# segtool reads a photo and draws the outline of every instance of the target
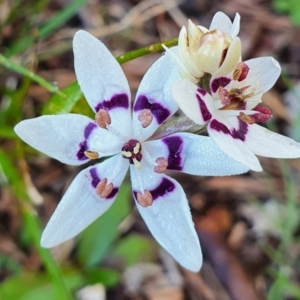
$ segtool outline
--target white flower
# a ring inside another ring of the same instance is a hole
[[[237,13],[233,23],[230,20],[223,12],[217,12],[212,20],[209,30],[201,26],[196,26],[192,21],[188,20],[188,30],[183,26],[180,32],[178,42],[178,56],[165,47],[166,51],[174,58],[178,66],[181,77],[186,78],[195,83],[198,83],[201,77],[206,73],[217,75],[223,75],[232,71],[241,57],[241,44],[240,40],[237,36],[239,29],[240,16]]]
[[[244,164],[253,170],[258,171],[262,170],[260,163],[255,155],[278,158],[295,158],[300,157],[300,144],[291,139],[270,131],[254,123],[266,121],[272,117],[271,112],[268,108],[258,105],[261,101],[262,94],[271,88],[277,79],[280,73],[280,67],[277,61],[270,57],[253,59],[245,62],[239,62],[235,69],[231,73],[224,76],[212,76],[210,83],[210,90],[211,94],[187,80],[183,79],[175,82],[171,88],[173,97],[185,114],[197,124],[208,124],[207,129],[209,134],[224,152],[238,161]]]
[[[66,192],[44,231],[41,242],[43,247],[52,247],[75,236],[108,209],[115,199],[126,172],[130,167],[133,195],[140,213],[157,241],[181,264],[187,269],[198,271],[202,263],[202,256],[198,238],[195,231],[185,193],[179,184],[163,173],[168,169],[199,175],[228,175],[246,172],[248,168],[232,159],[222,152],[209,137],[202,137],[186,133],[179,133],[157,140],[147,140],[162,123],[175,113],[178,107],[171,97],[170,84],[180,76],[168,55],[161,57],[149,70],[144,77],[138,90],[136,98],[131,109],[130,92],[126,78],[119,64],[103,44],[87,32],[80,31],[75,34],[73,45],[75,58],[75,70],[79,84],[89,104],[96,114],[95,121],[83,115],[72,114],[45,116],[23,121],[15,127],[16,133],[31,146],[64,163],[78,165],[99,157],[112,156],[104,161],[89,167],[79,173]]]

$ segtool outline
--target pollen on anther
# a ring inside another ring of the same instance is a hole
[[[150,110],[148,109],[143,109],[143,110],[139,112],[138,119],[141,123],[143,128],[144,128],[148,127],[151,123],[153,119],[153,116]]]
[[[106,110],[102,109],[100,109],[96,114],[95,119],[98,126],[102,128],[105,128],[108,127],[106,126],[111,124],[111,118],[109,114]]]
[[[99,154],[98,153],[93,151],[87,150],[88,151],[84,151],[84,155],[90,159],[95,159],[99,158]]]
[[[134,148],[133,147],[133,152],[134,154],[138,154],[140,150],[141,146],[140,142],[139,144],[138,142]]]
[[[135,166],[137,169],[138,170],[140,171],[141,169],[141,165],[139,161],[135,158],[133,158],[133,162]]]
[[[107,178],[102,178],[98,184],[97,183],[96,189],[96,193],[102,198],[106,198],[110,195],[113,190],[113,183],[107,184]]]
[[[246,123],[249,124],[253,124],[255,122],[252,116],[247,115],[243,112],[240,112],[239,116],[240,120],[241,120]]]
[[[136,199],[139,204],[143,207],[147,207],[152,205],[153,201],[153,197],[151,193],[147,190],[144,190],[144,193],[138,192],[136,198],[138,199]]]
[[[155,162],[156,162],[157,165],[153,168],[154,172],[159,173],[164,173],[166,171],[168,164],[168,160],[163,157],[158,157],[160,158],[157,158]]]

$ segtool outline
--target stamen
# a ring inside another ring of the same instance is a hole
[[[248,124],[253,124],[255,122],[252,117],[253,116],[246,115],[245,113],[241,112],[240,111],[239,117],[242,121]]]
[[[153,168],[154,172],[159,173],[164,173],[166,171],[168,164],[168,160],[163,157],[158,157],[160,158],[157,158],[155,162],[158,164]]]
[[[141,143],[136,140],[132,139],[125,143],[121,149],[121,154],[123,157],[124,158],[129,159],[130,163],[135,165],[138,170],[141,170],[141,166],[140,162],[142,159],[142,154],[141,149],[142,151],[142,147]]]
[[[228,90],[224,88],[221,85],[218,90],[218,94],[220,98],[221,103],[225,106],[230,104],[231,102],[229,95],[229,94]]]
[[[97,183],[96,189],[96,193],[102,198],[106,198],[110,195],[113,190],[113,183],[107,184],[107,178],[102,178],[98,184]]]
[[[139,143],[138,142],[134,148],[133,147],[133,152],[135,155],[138,154],[141,148],[141,144]]]
[[[131,158],[132,157],[132,153],[129,151],[121,151],[121,155],[126,158]]]
[[[84,151],[84,155],[90,159],[95,159],[99,158],[99,154],[97,152],[88,150],[86,151]]]
[[[132,160],[134,164],[138,171],[139,170],[140,172],[141,169],[141,165],[139,161],[135,158],[132,159]]]
[[[247,77],[249,71],[249,67],[243,62],[239,62],[233,74],[233,79],[239,81],[239,82],[243,80]]]
[[[271,119],[273,115],[272,116],[272,111],[267,107],[259,105],[252,110],[257,111],[258,111],[258,113],[251,116],[255,122],[265,122]]]
[[[142,207],[146,207],[151,206],[153,202],[153,198],[151,193],[147,190],[144,190],[144,193],[142,193],[138,192],[137,195],[137,201]]]
[[[143,128],[144,128],[148,127],[151,123],[153,119],[153,116],[150,110],[149,109],[145,109],[141,111],[140,110],[138,117],[138,119],[141,123]]]
[[[102,109],[100,109],[96,114],[95,119],[98,126],[105,129],[107,126],[107,125],[111,124],[111,118],[109,114],[106,110]]]

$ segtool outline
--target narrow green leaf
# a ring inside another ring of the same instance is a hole
[[[125,266],[135,265],[139,262],[153,262],[155,257],[154,250],[154,244],[152,239],[144,237],[140,235],[134,234],[133,234],[121,239],[116,246],[114,250],[112,255],[124,261]]]
[[[95,284],[100,283],[107,287],[112,287],[116,285],[119,281],[120,280],[120,276],[119,272],[112,270],[106,269],[100,268],[102,269],[94,268],[96,269],[91,269],[87,271],[84,275],[87,279],[89,284]]]
[[[64,95],[58,90],[57,86],[53,85],[31,71],[20,65],[13,62],[12,61],[1,54],[0,55],[0,64],[7,68],[24,76],[28,78],[42,86],[50,92],[56,93],[61,95],[62,96]]]
[[[13,164],[10,156],[0,149],[0,168],[3,172],[6,179],[10,184],[14,193],[18,199],[20,203],[21,211],[24,223],[28,231],[31,235],[30,238],[31,242],[35,247],[38,252],[40,257],[44,264],[48,274],[52,281],[55,287],[56,299],[66,300],[71,298],[69,291],[65,286],[61,276],[61,272],[59,268],[54,261],[49,251],[41,247],[40,243],[41,231],[41,226],[39,218],[36,212],[31,205],[28,196],[26,192],[26,188],[23,182],[23,179],[19,172]],[[15,152],[13,157],[17,157],[21,154]],[[20,147],[15,147],[18,149]],[[13,153],[9,153],[10,155]]]
[[[60,92],[62,93],[60,94],[54,94],[48,101],[44,106],[43,109],[42,114],[58,114],[69,113],[72,109],[78,100],[83,96],[79,86],[77,82],[74,82]]]
[[[56,297],[55,288],[51,282],[49,277],[44,274],[39,274],[31,272],[24,272],[20,274],[9,278],[5,282],[1,284],[0,289],[1,300],[10,300],[14,299],[23,300],[50,300],[57,299]],[[77,288],[85,283],[83,276],[77,270],[65,271],[63,277],[64,283],[69,290],[72,290]],[[67,299],[63,297],[59,299]]]
[[[0,138],[13,139],[17,137],[16,133],[14,132],[13,128],[12,128],[8,126],[1,126],[0,129]]]
[[[43,25],[39,28],[37,28],[37,37],[32,36],[34,35],[29,35],[23,38],[18,40],[15,44],[13,44],[7,52],[5,56],[11,56],[16,55],[27,49],[33,45],[36,40],[42,41],[51,34],[57,29],[64,24],[79,11],[80,8],[86,4],[89,0],[75,0],[70,2],[70,4],[62,9],[61,11],[57,13]]]

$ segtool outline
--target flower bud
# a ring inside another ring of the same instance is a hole
[[[228,34],[216,29],[210,31],[203,27],[199,27],[189,20],[188,25],[188,31],[184,26],[180,31],[178,43],[179,49],[179,59],[188,71],[189,75],[185,70],[180,70],[180,75],[194,82],[198,82],[205,72],[213,75],[224,75],[232,71],[237,64],[241,56],[241,45],[239,37],[232,37]]]

